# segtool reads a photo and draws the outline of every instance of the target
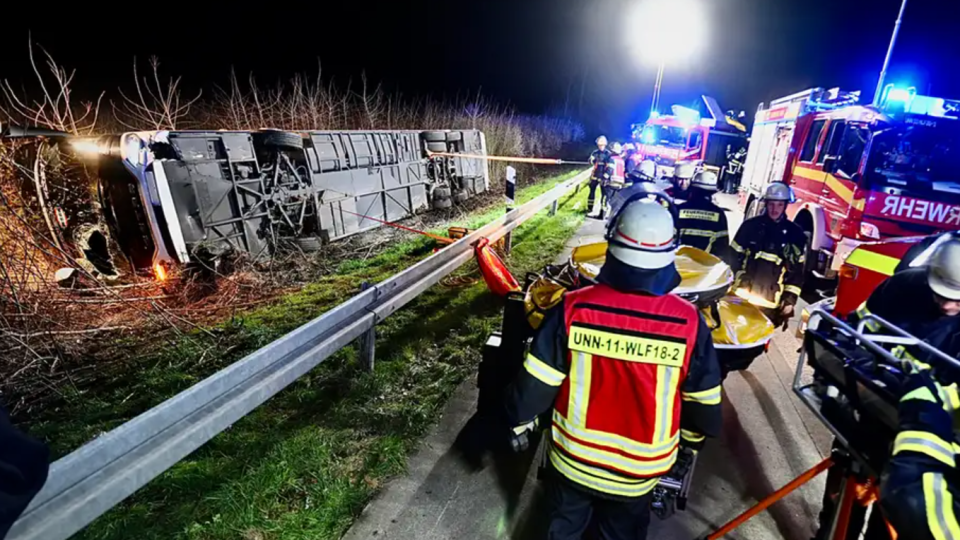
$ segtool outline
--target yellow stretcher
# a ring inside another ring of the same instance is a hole
[[[757,307],[735,296],[727,296],[733,280],[733,274],[728,265],[716,257],[701,250],[687,246],[681,246],[677,252],[676,265],[683,281],[673,292],[689,300],[699,307],[712,331],[715,347],[729,356],[737,356],[741,353],[747,356],[755,356],[761,354],[774,333],[775,327]],[[562,282],[568,280],[556,279],[545,275],[537,277],[527,289],[526,300],[527,314],[532,326],[537,327],[542,319],[543,311],[557,304],[568,287]],[[595,280],[605,259],[607,243],[601,242],[576,247],[571,256],[570,263],[577,271],[585,284]]]

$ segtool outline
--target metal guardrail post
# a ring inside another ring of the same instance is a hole
[[[374,325],[361,335],[357,342],[359,360],[361,364],[367,372],[373,372],[375,365],[375,353],[376,331],[376,326]],[[361,292],[376,287],[365,281],[361,286]]]
[[[554,200],[550,208],[549,215],[551,217],[556,215],[558,211],[558,207],[559,203],[558,200]],[[577,186],[577,192],[579,189],[579,183]],[[559,185],[559,183],[558,182],[555,186]]]

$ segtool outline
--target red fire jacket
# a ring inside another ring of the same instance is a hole
[[[674,295],[655,296],[636,292],[621,292],[602,283],[566,294],[562,304],[548,312],[524,365],[525,369],[508,399],[508,415],[520,425],[528,422],[553,405],[551,463],[566,479],[600,495],[631,498],[645,495],[674,464],[681,437],[693,445],[701,443],[705,435],[716,436],[720,428],[720,378],[708,328],[693,305]]]

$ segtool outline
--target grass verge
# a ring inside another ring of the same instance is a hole
[[[344,349],[87,528],[78,537],[93,539],[338,539],[386,479],[403,471],[407,455],[434,421],[453,389],[475,370],[485,337],[499,325],[501,301],[489,294],[482,282],[460,288],[434,287],[378,326],[377,367],[373,373],[365,373],[356,360],[355,348]],[[427,256],[434,244],[418,237],[399,243],[370,260],[344,262],[334,273],[274,303],[191,336],[176,338],[137,367],[136,378],[121,374],[95,392],[79,393],[70,405],[70,418],[49,418],[32,424],[31,432],[54,442],[54,452],[61,453],[112,427],[300,325],[353,295],[363,281],[377,282]],[[516,230],[508,266],[519,277],[552,261],[583,220],[574,207],[586,198],[583,190],[563,201],[555,218],[543,212]],[[517,199],[524,202],[552,188],[553,180],[522,189]],[[503,212],[498,208],[473,216],[460,224],[475,228]],[[460,271],[467,274],[476,266],[472,263]]]

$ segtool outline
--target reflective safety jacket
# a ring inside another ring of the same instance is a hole
[[[736,275],[733,290],[744,289],[754,296],[767,302],[765,307],[774,308],[784,305],[795,305],[802,289],[806,242],[806,237],[800,227],[785,218],[775,222],[764,214],[744,221],[730,246],[729,263]]]
[[[958,446],[954,439],[951,416],[946,407],[943,389],[925,372],[910,375],[899,408],[899,429],[881,488],[880,502],[887,518],[901,537],[911,540],[943,540],[960,538],[960,525],[957,520],[960,513],[960,476],[957,467]]]
[[[934,292],[929,288],[926,266],[904,270],[895,274],[883,282],[857,310],[857,317],[863,318],[872,313],[886,320],[952,357],[960,357],[960,316],[947,316],[943,314],[934,299]],[[893,350],[897,356],[918,362],[922,365],[928,364],[930,360],[921,349],[914,347],[898,347]],[[875,332],[880,330],[880,325],[870,320],[865,327],[868,331]]]
[[[579,488],[609,498],[634,498],[647,494],[675,462],[681,439],[694,446],[701,444],[705,437],[719,435],[721,390],[719,368],[708,328],[693,305],[674,295],[657,296],[635,292],[621,292],[603,283],[568,293],[558,306],[548,311],[525,362],[523,371],[508,393],[507,416],[518,426],[529,422],[553,406],[551,464],[564,479]]]
[[[622,156],[613,153],[610,158],[612,165],[611,172],[609,178],[605,180],[605,184],[616,189],[622,188],[625,184],[625,179],[626,173],[625,166],[625,162]]]
[[[598,149],[592,152],[590,156],[589,161],[593,169],[590,180],[594,182],[602,182],[610,178],[614,170],[614,165],[612,159],[612,153],[606,149],[602,151]]]
[[[701,193],[699,189],[694,189],[695,195],[688,201],[678,206],[679,219],[678,225],[681,244],[698,248],[726,260],[729,245],[728,224],[724,211],[711,200],[709,194]]]

